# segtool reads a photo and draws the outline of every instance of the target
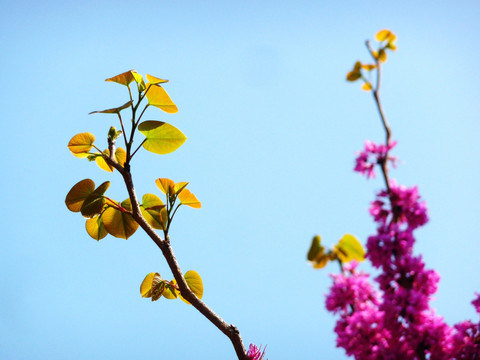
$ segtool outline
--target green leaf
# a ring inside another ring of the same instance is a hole
[[[167,123],[156,121],[145,121],[138,125],[139,131],[146,136],[146,140],[143,144],[143,147],[147,150],[157,154],[168,154],[178,149],[186,140],[185,135],[175,127]]]
[[[164,111],[168,113],[175,113],[179,111],[177,107],[170,98],[166,91],[159,85],[148,83],[147,85],[146,96],[150,105],[157,107]]]
[[[67,146],[74,156],[83,158],[88,156],[88,153],[91,149],[95,140],[95,136],[88,132],[83,132],[85,133],[80,133],[71,138]]]
[[[203,284],[202,280],[200,276],[197,272],[193,270],[190,270],[185,273],[184,277],[187,284],[191,291],[200,299],[203,297]],[[191,303],[186,300],[179,293],[179,296],[182,300],[188,304],[190,304]]]
[[[104,194],[110,185],[109,180],[103,183],[88,196],[85,200],[81,208],[81,212],[84,217],[91,218],[101,213],[105,205],[105,201]]]
[[[106,113],[117,114],[122,110],[129,107],[133,102],[133,100],[132,100],[119,107],[104,110],[100,111],[94,111],[89,113],[90,116],[90,114],[99,113]]]
[[[95,189],[95,183],[90,179],[84,179],[73,186],[66,196],[65,203],[68,209],[73,212],[80,212],[85,200]]]
[[[146,86],[142,76],[136,72],[134,71],[133,70],[132,74],[137,84],[137,86],[139,93],[141,93],[145,90]]]
[[[86,222],[86,229],[88,234],[94,239],[98,241],[104,238],[108,233],[106,230],[101,217],[100,215],[92,218],[87,219]]]
[[[131,214],[123,212],[115,207],[110,207],[102,214],[102,219],[106,229],[110,234],[118,238],[128,239],[132,235],[135,233],[138,228],[138,224],[133,218]],[[119,205],[130,212],[132,208],[130,200],[131,199],[127,199]]]
[[[167,218],[166,210],[165,206],[158,196],[151,194],[145,194],[142,199],[141,211],[144,218],[154,229],[158,229],[165,230],[166,226]]]
[[[352,260],[363,261],[365,255],[365,251],[362,245],[356,237],[350,234],[345,234],[339,241],[335,247],[334,245],[334,251],[341,262],[346,263],[352,261]]]

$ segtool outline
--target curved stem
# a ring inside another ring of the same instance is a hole
[[[152,239],[162,252],[178,285],[182,297],[192,304],[195,308],[223,333],[230,339],[239,360],[249,360],[239,331],[235,325],[227,323],[194,294],[188,286],[172,249],[168,238],[162,239],[158,234],[146,221],[142,214],[134,187],[132,177],[130,172],[118,164],[113,158],[104,156],[105,160],[121,174],[124,180],[132,205],[132,215],[134,219],[147,234]]]

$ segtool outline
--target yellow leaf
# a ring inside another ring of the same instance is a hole
[[[390,42],[394,42],[396,39],[396,35],[393,34],[390,30],[386,29],[379,31],[375,36],[376,40],[380,42],[386,41]]]
[[[115,156],[117,163],[119,163],[123,168],[125,161],[126,163],[126,152],[123,148],[119,147],[118,147],[115,152]],[[100,168],[108,172],[113,172],[114,168],[107,164],[106,160],[101,156],[95,157],[95,161]],[[103,153],[104,153],[108,158],[110,154],[109,149],[105,149]]]
[[[347,75],[346,78],[347,81],[353,82],[361,78],[361,73],[359,72],[350,71]]]
[[[142,199],[141,211],[144,218],[153,228],[158,229],[164,230],[166,227],[167,217],[165,205],[163,203],[156,195],[152,194],[145,194]]]
[[[196,198],[194,194],[189,191],[188,189],[184,188],[178,195],[178,199],[179,199],[182,205],[186,205],[191,207],[194,208],[201,208],[201,202]]]
[[[381,62],[386,62],[387,58],[387,57],[386,53],[384,49],[380,49],[377,53],[377,51],[373,51],[372,53],[375,59],[377,59]]]
[[[370,71],[376,68],[376,65],[372,64],[366,64],[362,65],[362,68],[368,71]]]
[[[161,79],[148,74],[146,74],[147,80],[148,80],[150,84],[154,85],[162,83],[165,83],[169,81],[170,80]]]
[[[68,209],[73,212],[80,212],[85,200],[95,189],[95,183],[90,179],[84,179],[73,186],[66,196],[65,202]]]
[[[185,135],[175,127],[167,123],[156,121],[146,121],[139,124],[138,129],[146,138],[143,144],[144,149],[157,154],[168,154],[178,149],[186,140]]]
[[[167,284],[164,291],[162,295],[166,298],[172,300],[170,299],[175,299],[178,297],[179,293],[179,292],[176,288],[176,284],[177,284],[175,279],[173,279],[170,283],[172,284]]]
[[[134,70],[130,70],[128,71],[123,73],[107,79],[104,81],[110,82],[114,82],[127,86],[133,81],[135,80],[133,73],[137,71]]]
[[[159,273],[151,272],[144,279],[140,287],[140,293],[142,297],[147,298],[152,296],[152,287],[153,281],[155,277],[160,278],[160,274]]]
[[[68,146],[69,150],[73,153],[74,156],[79,157],[87,157],[89,152],[93,146],[95,140],[95,136],[88,132],[87,132],[77,134],[69,141]]]
[[[165,90],[159,85],[148,83],[147,85],[146,96],[150,105],[157,107],[164,111],[168,113],[174,113],[178,112],[178,108],[173,102]]]
[[[163,193],[167,195],[171,195],[175,194],[175,183],[171,180],[167,178],[158,178],[155,182],[157,186]]]
[[[349,262],[353,260],[362,261],[364,260],[365,252],[362,245],[356,237],[350,234],[345,234],[339,241],[335,247],[334,245],[334,251],[339,259],[344,263]]]
[[[368,91],[372,90],[372,86],[370,82],[366,82],[362,85],[362,89],[366,91]]]
[[[133,100],[132,100],[119,107],[99,111],[94,111],[89,113],[90,116],[90,114],[99,113],[118,113],[122,110],[129,107],[133,102]]]
[[[186,182],[179,182],[175,184],[174,189],[175,194],[179,195],[178,194],[190,183]]]
[[[103,213],[102,218],[103,222],[107,231],[112,235],[119,238],[127,239],[136,232],[138,228],[138,224],[129,213],[125,213],[113,207],[110,207]],[[120,204],[124,209],[128,210],[132,210],[130,199],[127,199]]]
[[[144,91],[146,87],[145,83],[142,76],[136,72],[134,71],[132,71],[132,74],[137,84],[138,90],[140,93]]]
[[[104,238],[108,233],[105,228],[103,222],[100,215],[86,220],[86,229],[88,234],[94,239],[98,241]]]
[[[202,280],[200,276],[197,272],[193,270],[190,270],[185,273],[184,277],[187,284],[191,291],[200,299],[203,297],[203,284]],[[189,302],[182,297],[180,293],[179,292],[179,296],[185,303],[190,304]]]

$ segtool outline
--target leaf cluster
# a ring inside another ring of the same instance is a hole
[[[357,238],[350,234],[345,234],[332,249],[327,250],[321,243],[321,237],[318,235],[314,236],[309,250],[307,254],[307,260],[312,263],[313,267],[316,269],[324,268],[329,261],[338,261],[340,265],[355,260],[359,262],[363,261],[365,258],[365,250]]]
[[[188,304],[191,304],[181,295],[175,279],[169,281],[162,279],[159,273],[152,272],[147,275],[142,282],[140,288],[140,293],[143,298],[151,298],[152,301],[156,301],[162,296],[167,299],[174,299],[179,298]],[[203,283],[199,274],[195,270],[190,270],[185,273],[184,277],[187,284],[191,291],[200,299],[203,297]]]
[[[378,43],[378,47],[377,50],[372,50],[368,41],[367,46],[374,61],[374,64],[364,64],[360,61],[355,62],[352,70],[347,73],[346,80],[352,82],[359,80],[363,81],[362,89],[366,91],[371,91],[373,88],[371,81],[367,78],[366,73],[369,73],[373,70],[378,68],[380,64],[386,62],[387,58],[387,51],[396,51],[397,48],[395,44],[396,39],[396,35],[389,30],[385,29],[378,32],[375,37]]]

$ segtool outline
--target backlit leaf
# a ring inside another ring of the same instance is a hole
[[[94,239],[98,241],[104,238],[108,233],[106,230],[102,220],[101,216],[95,216],[97,217],[90,218],[86,220],[86,229],[88,234]]]
[[[139,131],[146,136],[146,140],[143,144],[143,147],[147,150],[157,154],[167,154],[172,152],[179,148],[186,140],[185,135],[175,127],[167,123],[156,121],[146,121],[138,125]]]
[[[165,194],[168,194],[173,195],[175,192],[174,187],[175,189],[175,183],[171,180],[167,178],[157,178],[159,179],[155,180],[155,183],[160,190]]]
[[[179,182],[175,184],[174,189],[175,194],[178,194],[190,183],[186,182]]]
[[[127,86],[133,81],[135,80],[134,76],[132,75],[137,71],[133,70],[129,70],[129,71],[123,73],[107,79],[104,81],[110,82],[114,82]]]
[[[88,132],[87,132],[77,134],[69,141],[68,146],[69,150],[73,153],[74,156],[79,157],[87,157],[89,152],[93,146],[95,140],[95,136]]]
[[[363,63],[362,68],[368,71],[370,71],[376,68],[376,65],[374,64],[364,64]]]
[[[188,286],[195,295],[200,299],[203,297],[203,284],[202,280],[200,276],[197,272],[193,270],[190,270],[185,273],[184,277],[186,282]],[[179,296],[182,300],[188,304],[191,304],[180,295],[179,293]]]
[[[89,113],[90,116],[90,114],[99,113],[118,113],[122,110],[129,107],[133,102],[133,100],[130,101],[119,107],[108,109],[100,111],[94,111]]]
[[[127,239],[136,232],[138,228],[138,224],[129,213],[125,213],[113,207],[109,207],[102,215],[103,222],[107,231],[112,235],[119,238]],[[120,204],[120,205],[127,210],[131,211],[132,207],[131,204],[130,199],[127,199]]]
[[[387,41],[390,43],[394,42],[396,39],[396,35],[391,32],[390,30],[386,29],[380,31],[375,35],[375,39],[380,42]]]
[[[334,251],[339,259],[344,263],[349,262],[353,260],[362,261],[364,260],[365,252],[364,248],[356,237],[350,234],[345,234],[339,241],[335,247],[334,245]]]
[[[166,298],[169,299],[175,299],[177,298],[179,294],[179,290],[176,289],[176,284],[177,284],[175,279],[173,279],[170,283],[172,284],[167,284],[164,291],[162,295]]]
[[[156,85],[148,83],[147,85],[146,96],[150,105],[157,107],[164,111],[168,113],[175,113],[179,111],[177,107],[170,98],[166,91],[159,85]]]
[[[141,211],[143,216],[150,226],[156,229],[160,229],[164,230],[166,227],[167,217],[166,210],[165,206],[158,196],[151,194],[145,194],[142,199]]]
[[[170,80],[161,79],[151,75],[147,74],[146,73],[146,77],[150,84],[154,85],[162,83],[165,83],[169,81]]]
[[[201,208],[201,202],[196,198],[194,194],[189,191],[188,189],[184,188],[178,195],[178,199],[179,199],[182,205],[186,205],[191,207],[194,208]]]
[[[368,91],[372,90],[372,86],[370,82],[366,82],[362,85],[362,89],[366,91]]]
[[[159,273],[151,272],[144,279],[140,287],[140,293],[142,297],[147,298],[152,296],[152,287],[153,281],[155,277],[160,278],[160,274]]]
[[[119,147],[118,147],[115,152],[115,156],[117,163],[119,163],[123,168],[125,161],[126,163],[126,152],[123,148]],[[106,160],[101,156],[96,156],[95,160],[98,166],[102,169],[109,172],[113,172],[114,168],[107,164]],[[108,156],[110,155],[109,149],[107,149],[102,152]]]
[[[90,179],[84,179],[73,186],[66,196],[65,202],[68,209],[73,212],[80,212],[82,207],[85,200],[95,189],[95,183]]]
[[[133,75],[135,80],[137,84],[137,87],[140,93],[144,91],[146,87],[145,83],[142,76],[136,72],[134,71],[132,71],[132,75]]]
[[[104,194],[110,185],[110,181],[106,181],[96,188],[85,200],[81,208],[81,212],[84,217],[88,217],[90,218],[102,212],[105,203]]]

